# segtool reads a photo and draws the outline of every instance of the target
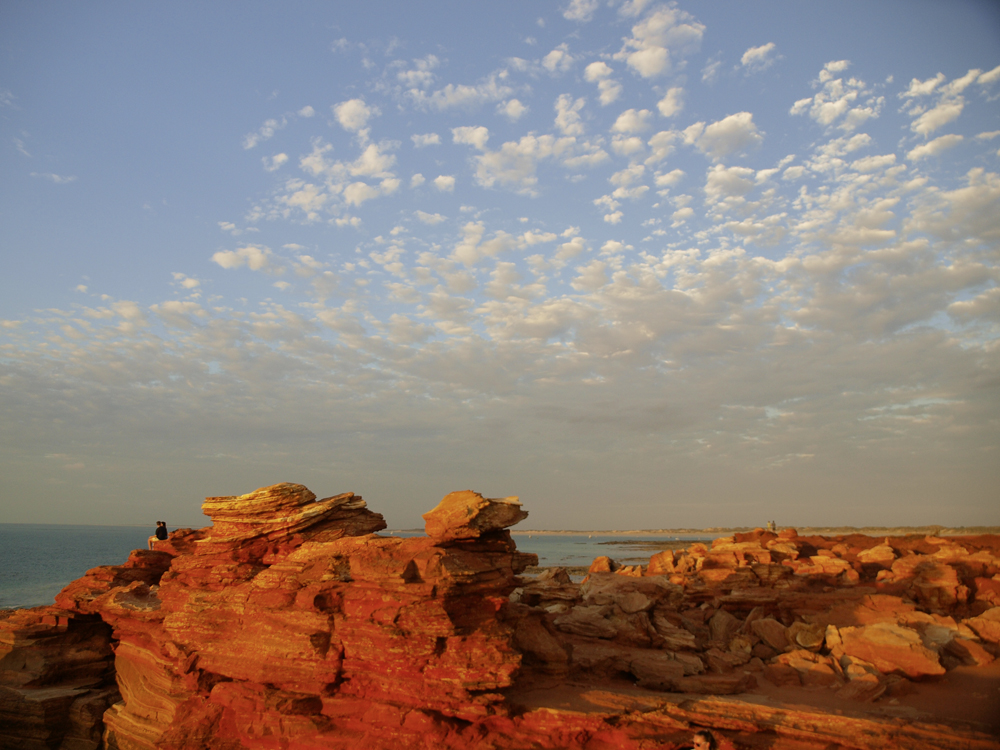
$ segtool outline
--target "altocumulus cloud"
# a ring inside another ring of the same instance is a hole
[[[230,188],[248,207],[240,227],[218,215],[200,263],[173,267],[160,296],[139,300],[97,295],[90,280],[71,302],[0,322],[3,341],[0,386],[12,462],[42,444],[79,478],[129,462],[107,458],[140,445],[163,456],[160,475],[210,476],[209,464],[274,480],[345,477],[385,498],[463,486],[522,494],[539,526],[564,527],[567,507],[581,526],[710,524],[704,507],[725,508],[731,522],[758,523],[760,506],[800,512],[806,496],[817,509],[808,520],[874,522],[931,521],[950,488],[964,488],[956,522],[984,517],[998,437],[1000,179],[995,158],[997,133],[981,115],[1000,82],[995,67],[875,86],[845,57],[781,80],[789,99],[764,117],[751,99],[705,107],[708,85],[680,72],[714,65],[700,50],[707,26],[677,4],[570,1],[548,19],[573,30],[529,56],[512,36],[507,55],[462,65],[438,50],[338,51],[350,86],[311,107],[252,117],[231,138],[241,154],[273,139],[273,156],[252,156],[261,189]],[[734,76],[746,85],[777,75],[779,41],[729,53],[750,76]],[[399,505],[407,523],[425,509]],[[894,492],[909,502],[878,505]]]

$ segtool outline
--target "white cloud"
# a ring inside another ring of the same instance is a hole
[[[995,244],[1000,238],[1000,213],[995,209],[1000,202],[1000,174],[988,172],[981,168],[974,168],[966,174],[966,186],[950,191],[929,191],[913,211],[908,223],[908,227],[951,241],[961,237],[970,242]]]
[[[806,168],[800,165],[794,165],[786,168],[782,174],[782,179],[787,181],[798,180],[806,174]]]
[[[585,70],[585,80],[592,83],[597,83],[599,92],[599,101],[603,107],[616,101],[622,92],[622,85],[610,77],[614,71],[603,60],[588,65]]]
[[[657,107],[661,115],[665,117],[672,117],[682,111],[683,107],[682,97],[685,90],[681,87],[674,87],[669,89],[664,97],[657,102]]]
[[[528,107],[517,99],[511,99],[497,105],[497,113],[502,115],[512,122],[516,121],[528,111]]]
[[[563,11],[563,15],[566,19],[581,22],[589,22],[600,5],[598,0],[570,0],[570,2]]]
[[[923,96],[931,94],[946,78],[944,74],[939,72],[935,77],[926,80],[922,82],[915,78],[911,80],[909,87],[906,91],[900,93],[899,97],[911,98],[919,96]]]
[[[672,221],[671,228],[676,228],[684,224],[689,219],[694,216],[694,210],[689,207],[684,207],[673,212],[671,216]]]
[[[850,67],[850,60],[839,60],[826,63],[823,69],[820,73],[818,77],[819,82],[823,83],[834,79],[836,73],[842,72],[846,70]]]
[[[679,169],[675,169],[670,172],[663,174],[658,174],[655,179],[656,186],[662,188],[668,188],[675,185],[685,176],[685,172]]]
[[[957,301],[947,307],[948,314],[957,320],[966,323],[978,320],[992,320],[1000,323],[1000,287],[994,287],[970,299]]]
[[[674,151],[674,143],[681,135],[676,131],[661,131],[650,138],[648,142],[651,151],[651,155],[646,161],[647,164],[654,164],[664,160]]]
[[[286,116],[279,119],[272,118],[267,120],[256,133],[251,133],[244,137],[243,144],[243,148],[247,150],[254,148],[256,145],[273,137],[276,132],[286,126],[288,121]]]
[[[542,66],[551,73],[563,73],[569,70],[573,63],[575,58],[568,51],[568,45],[563,43],[547,54],[542,60]]]
[[[702,70],[702,74],[701,78],[702,82],[710,84],[714,83],[722,66],[722,60],[717,58],[708,61]]]
[[[435,76],[432,71],[438,67],[440,63],[439,59],[435,55],[431,54],[424,58],[413,61],[413,67],[409,69],[401,70],[397,73],[397,80],[405,86],[409,88],[415,88],[419,89],[428,87],[434,82]]]
[[[45,179],[57,184],[67,184],[75,181],[79,178],[75,176],[67,176],[51,173],[40,173],[32,172],[30,176]]]
[[[280,153],[270,157],[263,157],[262,162],[265,170],[269,172],[276,171],[288,161],[288,155],[284,153]]]
[[[551,232],[537,232],[530,230],[520,236],[519,240],[526,245],[531,246],[542,243],[549,242],[556,240],[559,236]]]
[[[942,87],[941,92],[944,97],[956,96],[961,93],[967,88],[979,79],[982,72],[980,69],[970,69],[965,76],[955,79],[946,85]]]
[[[432,225],[438,224],[446,220],[446,217],[438,213],[431,214],[420,210],[416,210],[415,214],[419,221],[425,224]]]
[[[488,152],[477,158],[476,182],[485,187],[505,186],[514,188],[518,193],[533,194],[537,182],[536,169],[539,161],[553,156],[559,143],[553,136],[536,136],[530,133],[517,141],[505,142],[498,151]],[[568,153],[576,139],[564,138],[565,145],[557,149],[562,153]]]
[[[378,114],[378,109],[368,106],[361,98],[355,98],[333,105],[332,110],[341,127],[350,132],[356,132],[365,127],[369,118]]]
[[[715,160],[760,144],[763,138],[753,122],[753,115],[748,112],[739,112],[702,128],[703,123],[697,123],[684,131],[686,141],[693,144],[701,151]]]
[[[416,173],[411,177],[410,184],[410,188],[415,188],[425,183],[425,179],[422,174]]]
[[[964,107],[964,99],[960,96],[955,98],[943,100],[933,108],[920,115],[911,125],[912,131],[925,136],[951,122],[959,117]]]
[[[298,116],[305,118],[309,118],[315,116],[316,112],[312,106],[306,105],[297,112]]]
[[[428,133],[426,134],[417,134],[411,135],[411,140],[416,148],[421,148],[432,145],[438,145],[441,143],[439,135],[436,133]]]
[[[1000,65],[991,70],[980,75],[977,80],[978,83],[985,86],[1000,81]]]
[[[627,134],[632,134],[642,132],[649,129],[651,125],[652,113],[648,110],[637,110],[633,108],[622,112],[611,127],[612,132]]]
[[[177,282],[182,288],[190,290],[191,289],[196,289],[200,286],[200,282],[198,279],[190,277],[183,273],[175,272],[171,274],[175,282]]]
[[[859,159],[851,163],[851,168],[862,173],[870,173],[884,169],[896,163],[896,154],[887,154],[885,155],[875,155]]]
[[[907,159],[914,161],[931,156],[935,156],[947,149],[954,147],[963,141],[963,136],[953,134],[939,137],[925,144],[915,147],[907,153]]]
[[[812,119],[825,127],[831,127],[839,119],[837,127],[848,132],[852,131],[868,120],[879,116],[884,102],[884,97],[875,95],[864,82],[853,77],[846,80],[835,76],[850,67],[850,62],[846,60],[828,62],[820,72],[816,84],[822,84],[819,92],[814,96],[797,100],[788,112],[793,115],[799,115],[807,112]]]
[[[708,170],[706,182],[704,189],[707,203],[718,203],[727,198],[741,197],[752,191],[755,187],[754,170],[744,167],[733,167],[727,168],[721,165],[716,165]]]
[[[749,72],[754,73],[762,71],[770,67],[778,59],[770,54],[775,50],[775,45],[772,41],[764,45],[747,49],[741,57],[741,63]]]
[[[584,72],[584,77],[586,81],[593,83],[611,76],[613,72],[612,68],[602,61],[597,61],[587,65]]]
[[[442,192],[451,192],[454,190],[455,182],[455,177],[447,175],[440,175],[434,179],[433,183],[438,190]]]
[[[608,283],[609,279],[607,274],[608,264],[604,261],[598,259],[594,259],[585,265],[582,265],[576,268],[578,275],[571,282],[571,286],[578,291],[593,291],[599,289]]]
[[[515,91],[497,74],[490,76],[484,81],[475,85],[459,84],[449,84],[429,94],[422,89],[414,87],[407,90],[406,95],[418,108],[442,111],[453,108],[461,108],[472,109],[485,103],[508,99]]]
[[[671,73],[674,68],[674,61],[698,50],[705,27],[686,12],[673,7],[660,6],[632,28],[632,37],[626,39],[623,48],[615,55],[615,59],[624,59],[629,66],[643,77],[648,78]]]
[[[395,162],[395,156],[388,154],[383,151],[384,146],[380,144],[368,144],[358,159],[346,166],[348,171],[353,176],[392,177],[390,170]]]
[[[270,266],[271,252],[267,247],[255,245],[249,245],[232,251],[220,251],[213,254],[211,260],[223,268],[232,270],[246,266],[252,270],[265,270]]]
[[[609,178],[609,182],[620,187],[627,187],[641,180],[645,172],[645,167],[641,164],[633,164],[626,168],[615,173]]]
[[[452,129],[453,139],[454,143],[471,145],[480,151],[484,150],[489,137],[489,132],[487,128],[482,126],[460,126]]]
[[[485,225],[481,222],[468,222],[462,229],[462,239],[455,245],[451,258],[467,267],[473,266],[481,260],[488,257],[493,257],[503,252],[514,248],[516,244],[515,238],[503,232],[497,232],[491,239],[485,239]]]
[[[563,135],[572,136],[579,136],[584,134],[584,128],[579,113],[585,105],[585,99],[579,98],[575,100],[568,94],[562,94],[557,99],[554,106],[557,114],[554,123]]]

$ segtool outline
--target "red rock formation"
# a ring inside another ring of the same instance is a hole
[[[950,670],[988,668],[1000,646],[1000,609],[993,598],[1000,565],[998,538],[823,538],[757,531],[654,556],[649,565],[618,569],[610,559],[596,562],[583,585],[557,569],[528,580],[518,576],[536,558],[519,553],[505,528],[526,517],[515,497],[492,501],[470,491],[451,494],[426,516],[428,537],[378,537],[384,521],[351,493],[320,500],[300,485],[282,484],[242,496],[206,500],[210,528],[175,532],[153,552],[138,550],[122,565],[96,568],[61,592],[55,606],[0,615],[0,748],[99,749],[128,750],[378,748],[571,748],[675,749],[689,744],[693,728],[713,727],[727,748],[997,748],[987,730],[956,723],[901,721],[878,712],[878,705]],[[839,716],[807,705],[774,706],[750,694],[797,690],[797,703],[816,690],[842,702]]]

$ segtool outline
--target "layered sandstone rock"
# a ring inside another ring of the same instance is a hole
[[[61,748],[68,750],[96,750],[101,746],[102,715],[119,697],[114,681],[113,655],[111,647],[111,628],[95,616],[75,614],[57,607],[39,607],[28,610],[12,610],[0,612],[0,748],[16,748],[22,750]]]
[[[857,708],[836,715],[803,706],[775,708],[749,694],[769,689],[825,692],[858,708],[903,695],[912,681],[933,681],[949,670],[987,667],[1000,649],[1000,610],[992,599],[1000,565],[996,538],[822,538],[758,530],[655,555],[647,566],[622,567],[605,558],[596,562],[582,585],[557,568],[530,580],[519,576],[537,558],[519,553],[506,529],[526,516],[516,498],[492,500],[470,491],[452,493],[425,516],[427,537],[379,537],[384,521],[351,492],[319,500],[301,485],[281,484],[245,495],[205,500],[212,527],[175,532],[153,552],[135,551],[124,564],[94,569],[60,593],[56,607],[0,614],[0,747],[94,750],[102,746],[119,750],[386,748],[541,748],[646,750],[687,746],[696,727],[714,727],[726,747],[819,748],[997,748],[989,734],[968,725],[899,720]]]

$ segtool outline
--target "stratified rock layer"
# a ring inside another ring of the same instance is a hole
[[[522,510],[516,496],[497,499],[489,499],[471,490],[452,492],[443,498],[439,505],[424,515],[426,532],[430,538],[440,541],[460,539],[474,539],[486,534],[507,528],[525,519],[528,514]]]
[[[426,516],[428,537],[377,536],[386,524],[351,492],[320,500],[301,485],[281,484],[236,497],[206,499],[211,528],[176,531],[154,551],[136,550],[123,565],[96,568],[61,592],[53,606],[0,614],[0,748],[153,750],[490,748],[672,750],[689,745],[693,728],[713,727],[725,747],[818,750],[822,748],[998,748],[988,727],[900,720],[863,709],[958,668],[988,667],[1000,650],[999,539],[809,537],[758,531],[654,555],[648,566],[623,566],[600,558],[583,584],[556,568],[530,580],[519,576],[537,558],[518,552],[506,528],[527,516],[515,498],[491,500],[471,491],[452,493]],[[775,706],[747,693],[786,689],[830,692],[848,708],[835,715],[809,706]]]

